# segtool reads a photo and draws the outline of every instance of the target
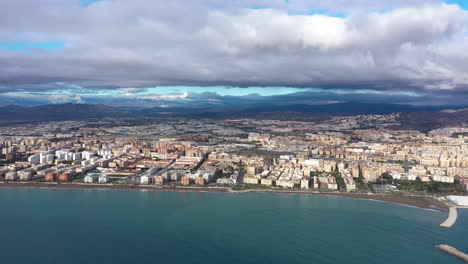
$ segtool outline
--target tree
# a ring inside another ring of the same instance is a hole
[[[431,181],[431,182],[427,188],[427,190],[431,193],[436,193],[440,192],[440,183],[433,181]]]
[[[218,179],[223,178],[224,174],[223,174],[222,170],[218,169],[217,168],[213,176],[213,180],[215,183]]]
[[[339,190],[346,190],[346,185],[342,176],[340,172],[336,171],[332,173],[332,175],[336,180],[338,187]]]

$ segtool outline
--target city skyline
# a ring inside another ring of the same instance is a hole
[[[468,0],[0,0],[0,223],[0,259],[5,263],[298,263],[455,263],[467,260],[468,201]]]

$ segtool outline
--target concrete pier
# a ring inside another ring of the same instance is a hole
[[[453,206],[449,208],[449,215],[447,219],[439,226],[444,227],[448,228],[454,225],[457,219],[457,207],[453,207]]]
[[[468,254],[462,252],[455,248],[445,244],[440,244],[442,245],[436,245],[435,247],[442,251],[454,256],[466,262],[468,262]]]

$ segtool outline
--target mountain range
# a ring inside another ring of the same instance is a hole
[[[233,107],[190,107],[168,108],[161,107],[155,108],[123,107],[119,108],[101,104],[60,104],[26,107],[11,105],[0,107],[0,124],[42,121],[75,120],[94,118],[116,117],[135,118],[156,118],[160,117],[187,118],[248,118],[294,120],[320,121],[338,115],[388,114],[395,113],[402,113],[402,122],[409,128],[426,129],[458,125],[468,123],[468,110],[466,106],[453,107],[433,106],[417,106],[397,104],[378,104],[350,102],[319,105],[273,105]]]
[[[13,105],[11,105],[0,107],[0,123],[10,123],[30,121],[32,122],[39,121],[70,120],[75,120],[92,118],[115,117],[125,113],[111,106],[99,104],[57,104],[55,105],[45,105],[29,107],[24,107]]]

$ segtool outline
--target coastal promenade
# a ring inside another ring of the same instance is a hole
[[[334,192],[319,192],[311,190],[291,190],[269,189],[264,188],[241,190],[236,190],[230,187],[212,186],[172,186],[166,185],[162,186],[152,185],[139,185],[117,184],[78,183],[70,183],[20,182],[8,182],[0,181],[0,188],[33,188],[80,189],[108,189],[131,190],[166,191],[189,191],[212,192],[241,193],[259,192],[290,193],[300,194],[321,195],[336,196],[386,202],[410,206],[421,208],[437,210],[444,212],[448,211],[449,205],[433,198],[429,196],[390,195],[382,195],[370,193],[356,193]]]

